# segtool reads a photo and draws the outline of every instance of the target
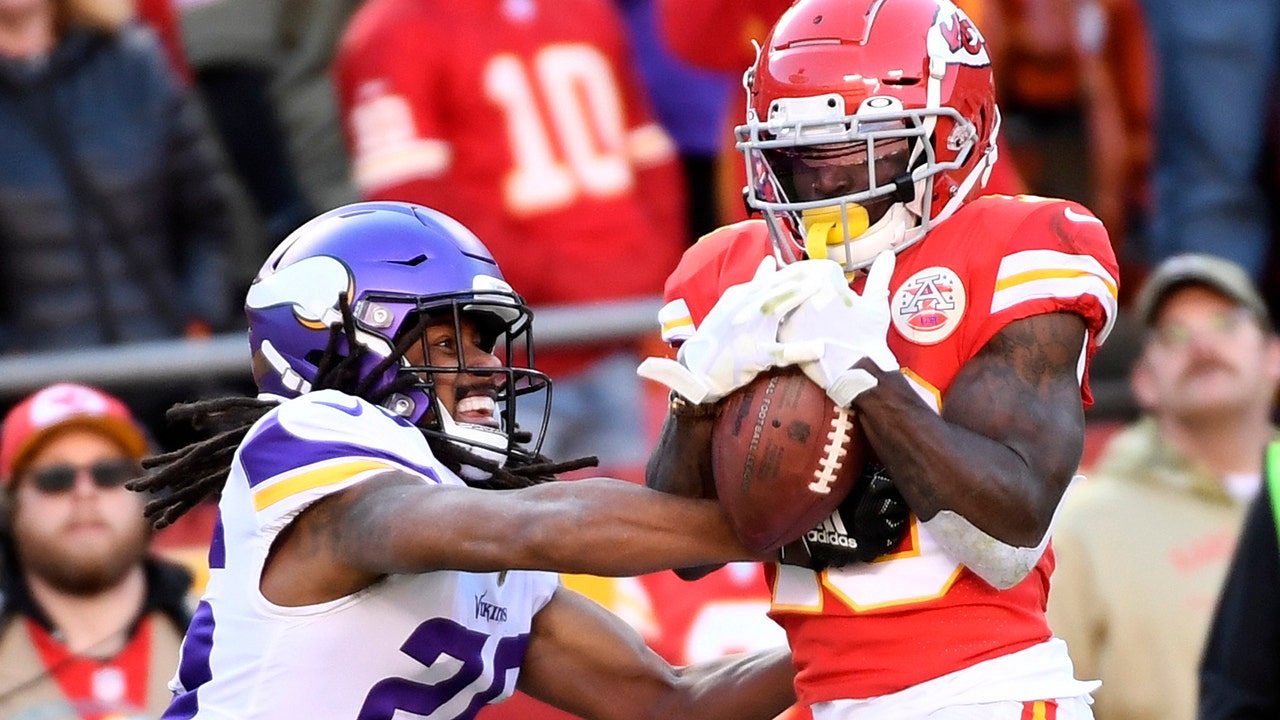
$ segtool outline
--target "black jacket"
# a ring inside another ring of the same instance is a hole
[[[1250,507],[1224,587],[1220,596],[1201,665],[1199,720],[1275,720],[1280,717],[1280,546],[1269,490],[1265,487]]]
[[[49,56],[37,62],[0,59],[0,352],[74,348],[89,345],[176,337],[190,319],[204,319],[217,330],[228,326],[231,283],[227,273],[232,227],[228,199],[229,177],[219,162],[216,147],[190,92],[173,73],[154,35],[141,27],[127,26],[114,35],[78,28],[67,30]],[[82,183],[66,168],[73,163],[81,168]]]

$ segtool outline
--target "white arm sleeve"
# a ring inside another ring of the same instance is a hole
[[[1036,566],[1050,541],[1053,529],[1065,499],[1065,494],[1060,500],[1044,536],[1035,547],[1026,547],[1010,545],[989,535],[955,512],[947,510],[940,511],[930,520],[921,523],[946,552],[998,590],[1007,590],[1021,582]],[[1076,476],[1073,483],[1082,477]]]

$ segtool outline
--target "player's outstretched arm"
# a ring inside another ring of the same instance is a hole
[[[414,475],[388,471],[321,500],[299,515],[278,538],[264,571],[262,589],[269,599],[280,604],[306,604],[341,597],[364,588],[385,574],[453,570],[484,572],[512,569],[534,569],[605,576],[631,576],[672,568],[753,559],[737,540],[715,501],[680,498],[620,480],[601,478],[547,483],[518,490],[480,490],[467,487],[428,485]]]
[[[925,405],[899,373],[881,371],[868,361],[857,364],[877,377],[878,383],[853,401],[870,442],[915,514],[923,521],[959,519],[1010,548],[1042,548],[1054,514],[1083,453],[1084,421],[1077,374],[1085,344],[1085,321],[1071,313],[1039,314],[1009,324],[963,367],[944,397],[941,417]],[[1022,576],[1031,569],[1021,562]],[[1001,585],[1021,579],[1009,576]]]
[[[674,668],[647,647],[637,632],[599,605],[563,587],[535,617],[518,687],[529,695],[578,716],[594,720],[621,720],[667,718],[684,720],[773,718],[795,702],[793,687],[794,668],[785,649],[734,656],[682,668]]]

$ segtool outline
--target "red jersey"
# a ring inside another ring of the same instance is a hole
[[[773,594],[771,614],[786,630],[798,669],[797,691],[803,703],[884,695],[1048,640],[1051,635],[1044,614],[1054,557],[1050,548],[1027,579],[1007,591],[995,590],[944,552],[913,517],[909,535],[897,551],[873,562],[817,573],[796,567],[772,565],[766,568]],[[892,326],[888,339],[907,379],[933,408],[939,411],[948,387],[965,363],[1008,323],[1040,313],[1067,312],[1081,315],[1089,329],[1081,380],[1083,404],[1091,404],[1087,381],[1087,362],[1110,330],[1116,313],[1117,265],[1103,225],[1081,205],[1066,201],[1031,197],[989,196],[973,200],[935,228],[923,240],[899,254],[890,287]],[[749,221],[717,230],[692,247],[668,281],[662,319],[665,338],[674,342],[688,335],[726,287],[748,280],[770,245],[763,221]]]
[[[335,62],[336,86],[356,182],[365,198],[416,202],[441,210],[471,228],[489,247],[512,285],[534,306],[658,295],[667,272],[688,244],[683,177],[673,142],[656,120],[631,57],[624,23],[610,0],[458,0],[451,2],[372,0],[361,7],[344,34]]]
[[[131,717],[141,717],[146,713],[151,665],[151,618],[145,616],[122,648],[110,659],[98,659],[73,653],[36,622],[26,619],[27,630],[47,672],[55,677],[68,702],[74,707],[82,720],[108,720]],[[32,709],[32,715],[42,714]]]

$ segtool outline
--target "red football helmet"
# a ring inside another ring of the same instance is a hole
[[[849,273],[866,266],[884,249],[902,250],[923,237],[932,225],[950,216],[984,184],[997,157],[995,141],[999,125],[987,44],[970,19],[949,0],[800,0],[779,19],[743,80],[748,94],[747,123],[736,128],[737,145],[746,158],[748,206],[763,213],[781,260],[828,257],[841,262]]]

